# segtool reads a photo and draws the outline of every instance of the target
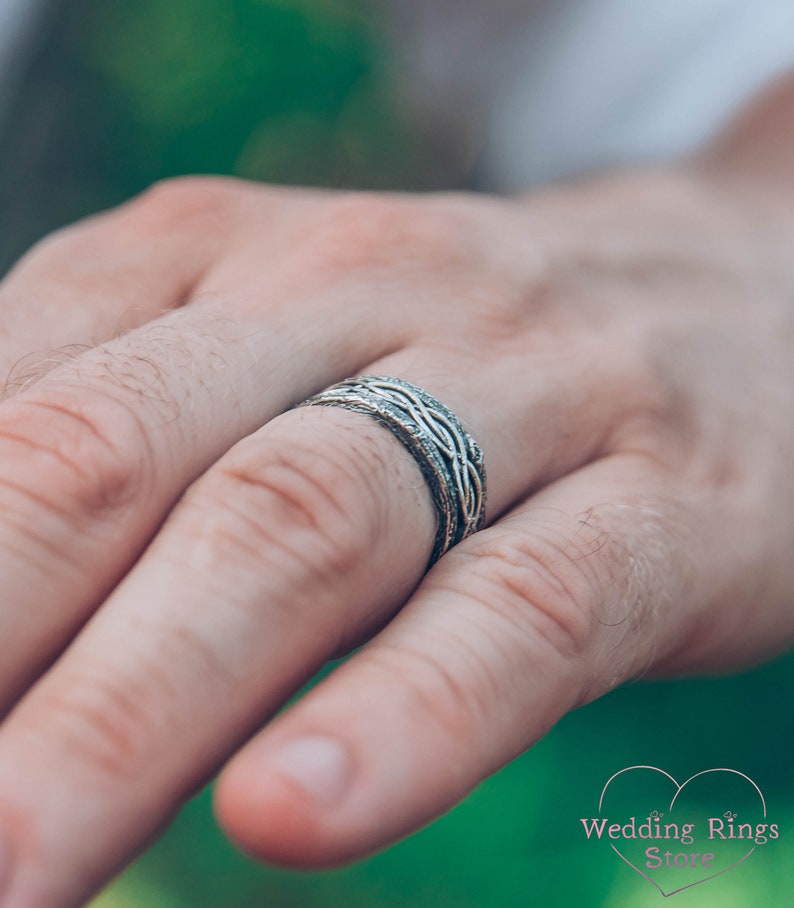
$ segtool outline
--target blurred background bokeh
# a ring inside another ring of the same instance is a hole
[[[444,163],[428,142],[422,143],[398,97],[397,82],[392,76],[387,36],[368,3],[339,0],[80,0],[50,3],[37,20],[38,42],[3,120],[0,150],[0,270],[49,229],[127,198],[159,179],[186,173],[218,173],[271,182],[347,187],[421,189],[445,183]]]
[[[73,0],[58,4],[38,25],[37,40],[0,124],[0,273],[39,236],[76,218],[119,202],[156,180],[184,173],[222,173],[258,180],[328,186],[422,190],[466,184],[466,179],[435,137],[420,129],[400,90],[401,72],[388,32],[375,4],[350,0]],[[733,678],[630,685],[568,717],[533,749],[484,784],[457,809],[417,835],[354,867],[331,872],[304,874],[259,867],[236,853],[215,827],[207,791],[188,804],[169,831],[95,903],[102,908],[250,908],[262,906],[373,908],[506,908],[510,906],[641,908],[659,905],[660,894],[608,850],[585,840],[578,817],[594,816],[603,782],[619,769],[635,764],[654,764],[683,779],[706,767],[729,766],[752,776],[766,795],[771,818],[781,825],[781,837],[731,873],[675,897],[677,908],[734,908],[794,906],[794,712],[792,705],[793,657]]]

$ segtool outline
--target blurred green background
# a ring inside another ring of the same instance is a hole
[[[416,129],[399,96],[399,72],[387,35],[371,4],[333,0],[73,0],[55,9],[0,136],[0,272],[40,235],[75,218],[120,201],[159,178],[185,173],[228,173],[259,180],[341,187],[428,189],[453,183],[436,146]],[[302,874],[256,866],[236,853],[216,830],[206,792],[187,805],[168,833],[95,903],[102,908],[244,908],[256,906],[467,908],[521,906],[641,908],[660,905],[661,895],[608,850],[584,839],[578,817],[594,816],[602,785],[614,772],[633,764],[656,764],[682,780],[700,770],[722,765],[746,772],[761,786],[782,835],[733,872],[674,897],[676,908],[734,908],[794,905],[793,656],[732,679],[630,685],[564,719],[541,743],[483,785],[452,813],[390,850],[347,870]]]

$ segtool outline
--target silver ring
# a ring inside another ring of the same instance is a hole
[[[486,478],[482,452],[473,438],[450,409],[421,388],[401,379],[382,376],[358,376],[331,386],[302,402],[297,406],[333,406],[369,415],[389,430],[413,456],[427,482],[437,516],[437,531],[428,569],[453,546],[482,527],[485,518]]]

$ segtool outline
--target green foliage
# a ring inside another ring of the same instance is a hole
[[[119,202],[161,179],[187,173],[216,173],[280,183],[368,188],[404,188],[424,186],[430,177],[425,155],[401,112],[390,70],[390,56],[368,4],[342,0],[72,0],[61,4],[5,127],[0,145],[0,271],[42,234],[84,215]]]
[[[409,154],[408,140],[389,109],[388,91],[371,22],[349,3],[188,0],[119,0],[108,4],[97,4],[77,47],[81,60],[98,75],[99,100],[108,118],[108,136],[116,147],[109,157],[122,165],[120,175],[144,184],[156,177],[187,172],[210,171],[268,180],[331,185],[350,183],[380,184],[409,175],[394,145]]]

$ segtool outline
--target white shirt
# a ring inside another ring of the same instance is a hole
[[[468,165],[476,158],[484,183],[492,188],[511,189],[579,174],[593,168],[668,159],[691,152],[713,137],[746,101],[794,65],[794,0],[393,0],[387,6],[404,44],[404,76],[417,103],[424,106],[428,121],[456,136]]]
[[[575,175],[592,168],[670,158],[690,152],[711,138],[744,102],[794,64],[794,0],[381,0],[388,8],[404,46],[403,79],[436,128],[454,138],[461,162],[468,167],[477,160],[485,185],[508,189]],[[51,0],[0,0],[0,114],[14,90],[40,15]]]

